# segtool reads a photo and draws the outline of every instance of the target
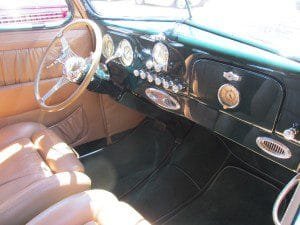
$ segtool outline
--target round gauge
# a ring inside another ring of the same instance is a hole
[[[163,68],[166,72],[167,69],[169,57],[169,51],[166,45],[160,42],[159,42],[154,45],[152,53],[152,56],[154,60],[154,64],[159,66]]]
[[[120,42],[119,47],[122,53],[120,59],[122,64],[125,66],[130,66],[133,62],[134,56],[133,49],[129,41],[125,39],[124,39]]]
[[[103,51],[103,56],[107,59],[113,56],[114,54],[115,48],[114,43],[112,38],[109,34],[105,34],[107,35],[104,35],[103,40],[103,45],[102,49],[103,47],[102,53]]]
[[[225,84],[221,86],[218,91],[218,99],[220,103],[223,107],[225,109],[230,108],[234,108],[238,106],[240,102],[240,94],[236,87],[230,84]]]

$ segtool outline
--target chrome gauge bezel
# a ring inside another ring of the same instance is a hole
[[[152,51],[152,55],[154,66],[157,65],[158,65],[165,71],[167,71],[168,67],[169,59],[170,54],[167,46],[161,42],[157,42],[154,46]]]
[[[119,46],[118,48],[120,51],[121,52],[120,61],[124,67],[125,66],[128,67],[132,65],[134,58],[134,53],[133,48],[131,44],[127,39],[123,39],[119,44]]]
[[[217,93],[219,102],[223,107],[225,109],[233,109],[237,107],[240,103],[240,93],[238,89],[234,86],[230,84],[225,84],[221,86],[218,90],[218,95]],[[230,88],[234,91],[236,96],[235,103],[236,104],[230,105],[228,105],[221,93],[225,88]]]
[[[114,54],[115,52],[115,47],[114,42],[111,36],[112,35],[106,34],[103,37],[102,52],[103,56],[107,59],[111,58]],[[108,47],[109,43],[112,47],[112,51],[111,52],[107,52]]]

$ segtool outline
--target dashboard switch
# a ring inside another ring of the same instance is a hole
[[[183,86],[180,84],[174,84],[172,87],[172,91],[175,93],[177,93],[183,89]]]
[[[135,77],[138,77],[140,74],[141,73],[137,70],[134,70],[133,73]]]
[[[146,75],[147,76],[145,72],[142,70],[140,72],[140,78],[142,79],[146,79]]]
[[[159,77],[155,77],[155,81],[154,79],[156,85],[159,86],[162,84],[162,79]]]
[[[162,81],[163,86],[165,89],[169,89],[172,85],[172,82],[169,81],[165,79],[163,79],[163,83]]]
[[[296,127],[291,127],[293,128],[286,129],[283,133],[283,135],[286,140],[290,140],[291,141],[296,140],[296,136],[298,135],[299,131]]]
[[[150,84],[151,83],[155,80],[154,79],[153,75],[147,72],[147,80]]]

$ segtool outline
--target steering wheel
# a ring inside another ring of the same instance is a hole
[[[69,24],[65,27],[56,35],[47,48],[39,67],[34,83],[34,91],[35,97],[41,108],[46,111],[51,112],[59,111],[65,108],[74,102],[85,91],[97,69],[99,64],[102,51],[102,33],[98,25],[93,21],[86,19],[80,19]],[[71,48],[64,35],[67,31],[87,25],[94,34],[95,40],[95,50],[88,58],[84,58],[76,54]],[[42,96],[40,94],[40,89],[41,75],[45,68],[48,69],[54,65],[58,65],[62,66],[62,75],[57,82],[47,93]],[[48,105],[46,102],[52,95],[68,83],[79,83],[78,87],[67,99],[60,103],[55,105]],[[56,47],[57,42],[60,42],[61,46],[61,53],[51,64],[45,65],[50,52]]]

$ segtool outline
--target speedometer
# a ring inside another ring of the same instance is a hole
[[[104,35],[103,40],[103,56],[107,59],[108,59],[113,56],[115,49],[114,43],[112,38],[109,34],[105,34],[107,35]]]
[[[120,51],[121,49],[121,55],[120,59],[121,63],[125,66],[130,66],[133,62],[134,56],[133,49],[129,41],[125,39],[124,39],[120,42],[119,47]]]
[[[154,60],[154,64],[160,67],[164,70],[166,71],[168,66],[169,55],[169,51],[166,45],[160,42],[159,42],[155,44],[153,48],[152,56]]]

